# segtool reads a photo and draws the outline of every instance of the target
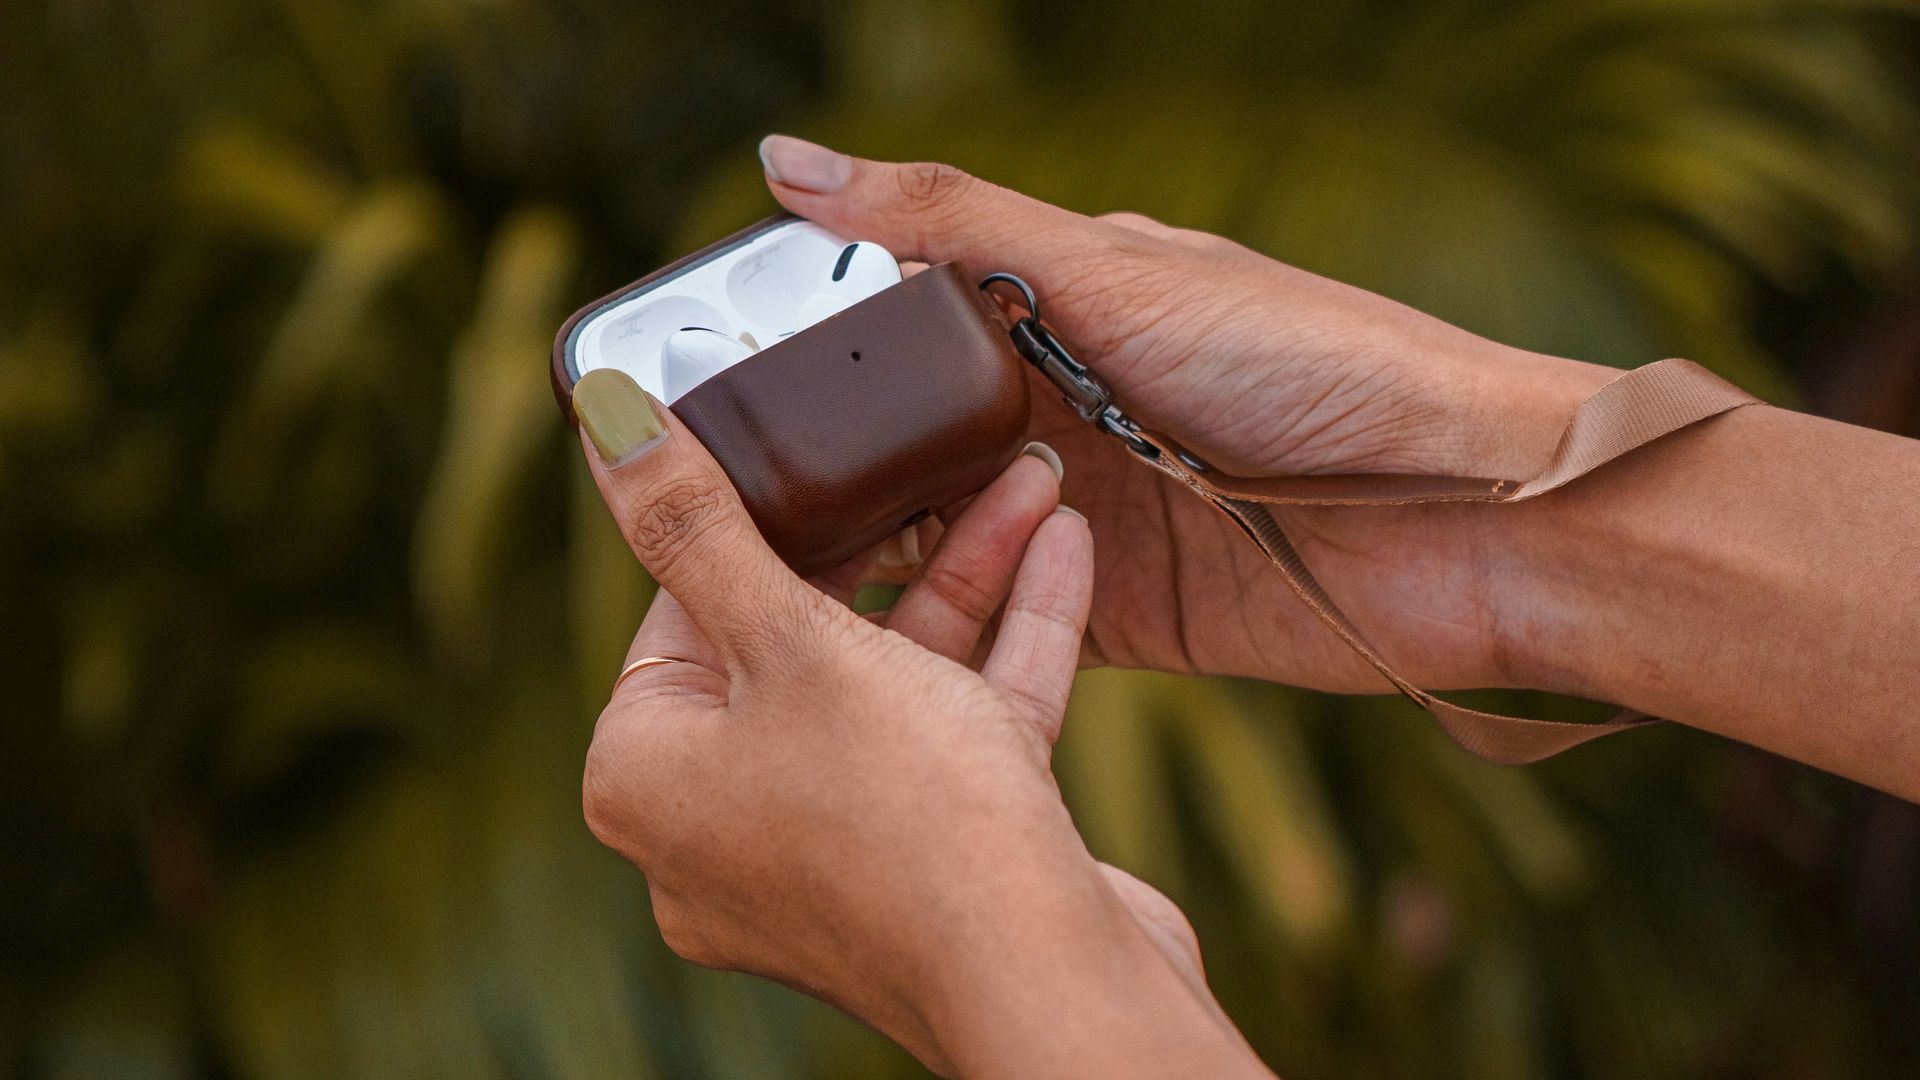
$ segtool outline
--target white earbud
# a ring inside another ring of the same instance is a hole
[[[857,242],[846,245],[838,254],[824,283],[802,302],[796,331],[812,325],[902,280],[898,264],[886,250],[871,242]]]
[[[752,355],[757,350],[742,341],[706,327],[686,327],[669,335],[662,347],[662,375],[667,402],[675,400],[711,377]]]
[[[807,249],[775,248],[729,268],[725,277],[731,309],[706,307],[706,315],[739,331],[743,324],[759,328],[763,341],[772,327],[791,326],[781,337],[799,332],[902,280],[898,264],[885,249],[871,242],[844,243],[812,224],[802,223]],[[683,326],[665,337],[660,346],[661,388],[669,404],[709,379],[754,354],[761,346],[749,330],[736,337],[702,325]]]

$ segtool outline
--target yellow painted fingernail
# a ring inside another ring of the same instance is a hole
[[[604,368],[588,372],[576,382],[572,397],[573,409],[603,462],[611,468],[629,463],[665,440],[669,431],[657,404],[626,372]]]

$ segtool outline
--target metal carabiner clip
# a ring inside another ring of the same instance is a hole
[[[1160,451],[1141,437],[1139,427],[1115,404],[1112,389],[1086,365],[1076,360],[1041,320],[1039,303],[1033,289],[1017,275],[1001,272],[987,275],[978,283],[981,290],[989,293],[993,285],[1004,282],[1018,289],[1029,314],[1013,323],[1009,331],[1015,349],[1060,391],[1064,400],[1081,418],[1122,439],[1136,454],[1153,459]]]

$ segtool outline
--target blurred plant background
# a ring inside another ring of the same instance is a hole
[[[1087,212],[1129,208],[1234,238],[1517,344],[1621,364],[1688,354],[1774,399],[1920,434],[1920,37],[1906,5],[1855,0],[1433,0],[1403,4],[717,0],[695,5],[574,0],[8,0],[0,26],[0,1069],[30,1077],[889,1077],[921,1074],[875,1035],[784,989],[679,964],[656,941],[640,877],[594,844],[579,820],[577,774],[592,720],[649,594],[580,469],[544,382],[549,335],[574,306],[768,210],[752,145],[782,129],[880,157],[937,157]],[[1473,762],[1400,702],[1340,700],[1247,684],[1100,671],[1084,676],[1059,759],[1064,788],[1095,851],[1163,886],[1195,917],[1220,996],[1268,1061],[1290,1077],[1886,1078],[1920,1074],[1920,819],[1912,807],[1696,733],[1642,732],[1519,771]]]

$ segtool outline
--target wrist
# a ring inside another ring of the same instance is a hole
[[[1723,494],[1731,477],[1764,446],[1772,411],[1754,407],[1672,433],[1547,496],[1503,508],[1497,519],[1481,523],[1477,543],[1490,602],[1489,623],[1505,685],[1611,702],[1663,715],[1680,703],[1668,696],[1676,684],[1653,657],[1658,624],[1646,619],[1649,608],[1677,610],[1706,596],[1750,595],[1759,584],[1738,530],[1740,506]],[[1740,581],[1742,589],[1726,590],[1728,580]]]
[[[1537,618],[1543,590],[1557,561],[1546,553],[1565,535],[1565,496],[1504,507],[1477,505],[1432,508],[1456,535],[1468,560],[1472,594],[1480,598],[1482,648],[1439,685],[1507,687],[1569,692],[1573,689],[1543,667]],[[1622,374],[1621,369],[1495,346],[1499,353],[1474,369],[1480,413],[1468,424],[1473,436],[1474,475],[1524,481],[1538,475],[1549,463],[1575,412],[1596,392]]]
[[[1055,869],[1009,881],[990,915],[980,910],[944,942],[945,946],[928,973],[917,1011],[938,1051],[933,1065],[957,1076],[994,1077],[1213,1075],[1268,1075],[1213,1001],[1194,988],[1150,938],[1082,850],[1069,873]]]
[[[1484,347],[1456,368],[1454,411],[1458,419],[1451,467],[1434,471],[1453,475],[1525,480],[1540,472],[1550,460],[1571,417],[1583,402],[1622,373],[1617,369],[1483,342]]]
[[[1515,587],[1538,545],[1520,545],[1514,529],[1520,519],[1539,520],[1541,502],[1508,507],[1466,504],[1383,507],[1290,508],[1287,516],[1297,546],[1328,582],[1338,582],[1353,616],[1407,677],[1432,689],[1530,685],[1523,611],[1532,593]],[[1621,374],[1615,369],[1526,352],[1476,338],[1474,348],[1450,353],[1436,384],[1445,422],[1409,471],[1526,481],[1544,470],[1576,410],[1596,391]],[[1367,691],[1379,686],[1378,678],[1359,658],[1327,644],[1351,674],[1332,688]]]

